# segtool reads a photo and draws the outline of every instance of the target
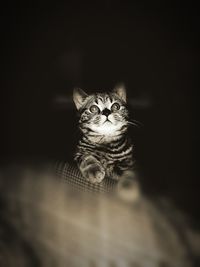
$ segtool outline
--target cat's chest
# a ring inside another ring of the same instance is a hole
[[[110,152],[104,151],[100,151],[102,152],[97,152],[98,156],[97,156],[99,161],[100,161],[102,165],[104,168],[104,169],[108,170],[108,169],[112,171],[116,166],[120,164],[121,160],[122,159],[120,155],[117,155],[109,151]]]
[[[103,167],[106,168],[109,166],[110,166],[110,167],[115,165],[116,163],[117,165],[117,161],[110,157],[105,152],[103,156],[102,154],[102,157],[99,159]]]
[[[104,168],[108,168],[106,167],[114,165],[118,163],[120,158],[120,154],[118,159],[117,155],[108,150],[101,148],[85,148],[83,151],[81,148],[83,156],[84,155],[89,154],[96,158],[101,163]]]
[[[124,141],[117,146],[112,147],[108,145],[103,145],[97,146],[86,144],[83,145],[82,143],[79,144],[78,149],[79,153],[83,155],[90,155],[97,159],[105,169],[113,169],[118,165],[120,165],[124,163],[128,159],[130,160],[132,157],[132,150],[133,146],[129,143]]]

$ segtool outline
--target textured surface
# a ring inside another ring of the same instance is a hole
[[[60,180],[68,184],[74,188],[78,190],[103,193],[110,192],[111,192],[115,189],[116,185],[116,181],[108,178],[105,178],[101,183],[97,184],[93,184],[87,181],[86,180],[81,174],[77,167],[66,162],[57,162],[56,165],[56,172]]]
[[[9,166],[7,174],[5,173],[0,185],[0,266],[15,267],[95,267],[198,267],[198,264],[194,265],[194,258],[192,241],[196,241],[196,248],[198,248],[199,238],[197,234],[190,231],[183,216],[171,206],[158,205],[142,195],[137,202],[124,201],[114,189],[116,184],[113,180],[105,179],[103,183],[95,185],[86,182],[82,177],[76,167],[64,162],[56,164],[57,180],[49,167],[39,171],[26,167],[16,169]],[[97,192],[92,195],[88,192]]]

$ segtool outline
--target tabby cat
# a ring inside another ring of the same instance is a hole
[[[125,175],[130,173],[133,168],[133,162],[132,154],[133,146],[128,136],[127,132],[129,123],[128,118],[129,113],[128,113],[126,101],[126,91],[125,86],[121,85],[116,87],[111,93],[97,93],[89,95],[80,89],[74,89],[73,95],[73,99],[80,116],[79,123],[79,127],[82,133],[82,137],[79,142],[76,154],[75,159],[83,176],[88,181],[92,183],[99,183],[106,177],[118,180]]]

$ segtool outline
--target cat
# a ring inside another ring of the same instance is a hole
[[[75,88],[73,94],[73,99],[79,114],[79,127],[82,133],[82,136],[78,144],[75,159],[84,178],[91,183],[100,183],[106,177],[117,180],[125,176],[133,176],[133,171],[134,162],[132,154],[133,150],[133,145],[128,135],[129,117],[129,113],[127,108],[126,93],[125,86],[121,84],[115,87],[114,90],[108,93],[96,93],[89,95],[85,93],[82,89]]]

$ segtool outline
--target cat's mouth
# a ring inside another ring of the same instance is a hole
[[[103,124],[108,123],[113,123],[107,118]]]
[[[121,124],[116,124],[110,120],[106,119],[102,124],[96,125],[95,124],[91,125],[91,130],[95,132],[100,135],[109,136],[114,136],[119,133],[120,130],[122,126]]]

